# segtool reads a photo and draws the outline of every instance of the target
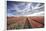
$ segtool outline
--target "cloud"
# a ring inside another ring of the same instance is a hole
[[[22,3],[20,2],[8,2],[8,6],[7,4],[8,8],[7,7],[8,11],[8,15],[10,16],[21,15],[31,15],[31,14],[39,12],[44,11],[44,3],[38,3],[34,2],[30,3],[31,2],[25,2],[27,3],[23,2]],[[11,3],[11,4],[10,5],[10,3]]]

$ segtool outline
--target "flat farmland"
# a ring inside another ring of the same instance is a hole
[[[29,17],[25,16],[10,16],[8,17],[7,15],[7,29],[21,29],[32,28],[43,28],[44,26],[44,16],[27,16]]]

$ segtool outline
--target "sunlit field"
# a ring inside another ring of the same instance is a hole
[[[7,29],[25,29],[36,28],[43,28],[44,26],[44,16],[28,16],[30,17],[23,16],[19,16],[13,17],[15,16],[11,17],[7,17]]]

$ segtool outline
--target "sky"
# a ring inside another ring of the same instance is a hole
[[[39,12],[44,11],[44,3],[32,2],[24,2],[18,1],[20,2],[16,1],[7,1],[7,13],[8,15],[6,16],[11,16],[22,15],[31,15],[31,14]]]

